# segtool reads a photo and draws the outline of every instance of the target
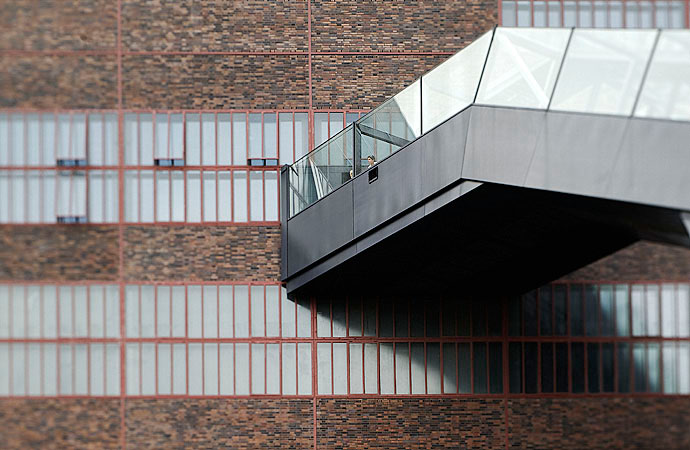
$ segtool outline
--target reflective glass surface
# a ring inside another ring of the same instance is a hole
[[[516,29],[500,28],[496,31],[477,98],[477,103],[494,105],[536,108],[547,108],[560,66],[571,31],[564,29]]]
[[[447,119],[471,104],[474,100],[489,47],[491,42],[492,32],[485,34],[460,52],[450,58],[422,77],[422,109],[423,113],[422,132],[427,132]]]
[[[661,33],[648,73],[643,86],[635,113],[636,117],[644,117],[679,120],[690,120],[690,53],[690,33],[683,31],[674,31],[666,30]]]
[[[627,115],[631,113],[656,36],[657,30],[587,30],[575,29],[564,61],[551,104],[551,109],[562,111]]]

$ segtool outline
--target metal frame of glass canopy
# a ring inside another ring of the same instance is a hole
[[[366,157],[371,155],[379,162],[472,105],[481,105],[680,121],[690,121],[690,30],[627,29],[612,30],[569,28],[514,28],[496,27],[424,75],[393,97],[319,146],[289,167],[289,218],[367,170]]]

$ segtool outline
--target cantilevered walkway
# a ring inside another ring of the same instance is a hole
[[[690,31],[498,28],[489,32],[291,166],[283,167],[281,183],[281,209],[283,240],[282,276],[289,294],[327,291],[369,293],[373,295],[434,295],[461,287],[464,293],[504,290],[507,295],[547,282],[643,238],[690,247]],[[377,163],[370,167],[366,156],[373,156]]]

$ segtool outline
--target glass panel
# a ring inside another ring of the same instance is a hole
[[[577,12],[576,5],[575,1],[565,1],[563,8],[564,9],[563,14],[564,23],[563,24],[564,27],[573,27],[577,26]]]
[[[541,343],[541,392],[554,392],[554,362],[553,343]]]
[[[583,30],[579,29],[574,31],[553,98],[551,108],[555,110],[608,114],[627,115],[631,113],[642,78],[655,38],[655,31],[605,30]]]
[[[396,393],[401,394],[410,394],[410,372],[409,349],[408,343],[394,343],[395,348],[396,382]]]
[[[420,80],[416,81],[357,122],[358,132],[355,138],[361,140],[361,153],[362,161],[359,167],[366,167],[366,156],[374,155],[374,161],[379,161],[395,152],[408,143],[421,135]]]
[[[583,393],[585,385],[584,361],[585,361],[584,350],[584,343],[571,343],[571,359],[572,393]]]
[[[473,377],[474,393],[487,393],[487,347],[486,343],[472,343],[473,355]]]
[[[543,1],[533,1],[533,15],[534,27],[544,27],[547,25],[546,8],[546,3]]]
[[[518,5],[517,26],[520,27],[528,27],[532,26],[530,2],[528,1],[517,1]]]
[[[329,193],[347,181],[354,175],[352,169],[352,160],[354,139],[353,134],[353,126],[349,126],[339,134],[323,144],[308,155],[295,163],[290,169],[290,206],[292,216]]]
[[[381,394],[385,395],[388,394],[394,394],[394,371],[395,363],[394,358],[393,343],[380,343],[380,378]],[[334,344],[334,359],[335,357],[335,346],[344,344]],[[334,370],[336,369],[334,361]]]
[[[334,378],[333,383],[333,393],[336,395],[342,395],[347,394],[347,343],[334,343],[332,351],[333,351],[333,374]],[[392,367],[390,373],[386,372],[385,379],[389,381],[392,387],[393,380]],[[384,344],[382,344],[382,360],[384,357]],[[382,367],[382,384],[384,378],[383,365]]]
[[[428,343],[426,346],[426,359],[427,381],[427,394],[441,394],[440,354],[440,343]],[[383,365],[381,375],[383,379]],[[382,345],[382,355],[383,353],[383,344]],[[383,382],[382,387],[383,389]]]
[[[512,27],[517,25],[516,18],[516,2],[512,1],[502,1],[502,25],[508,27]]]
[[[561,27],[561,3],[557,1],[548,1],[548,27]]]
[[[311,360],[311,344],[307,343],[298,343],[298,395],[310,395],[312,391],[311,389],[312,383]]]
[[[639,101],[634,116],[690,121],[690,104],[687,100],[690,96],[690,60],[687,56],[690,52],[690,34],[686,31],[672,31],[664,30],[661,34],[647,75],[641,92]]]
[[[510,393],[522,393],[522,344],[518,342],[511,342],[509,345],[509,385]]]
[[[474,99],[491,41],[492,32],[488,32],[461,51],[422,77],[422,106],[423,116],[422,132],[428,131],[471,104]]]

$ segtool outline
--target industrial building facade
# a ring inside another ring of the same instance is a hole
[[[0,424],[0,440],[10,447],[114,447],[201,446],[315,448],[688,448],[690,434],[690,250],[642,241],[539,289],[506,298],[487,285],[483,296],[465,296],[459,283],[456,296],[370,298],[365,286],[382,281],[363,272],[361,297],[288,299],[280,281],[279,165],[290,164],[500,22],[508,26],[688,28],[690,19],[689,1],[498,1],[373,3],[304,1],[242,2],[75,1],[64,2],[5,1],[0,10],[0,61]]]

